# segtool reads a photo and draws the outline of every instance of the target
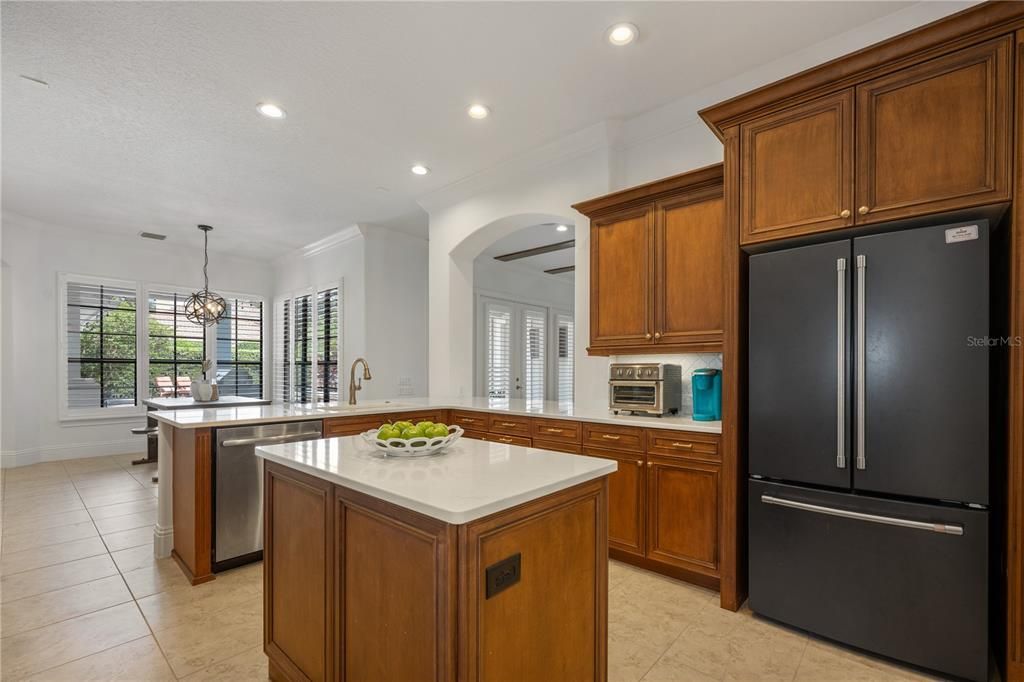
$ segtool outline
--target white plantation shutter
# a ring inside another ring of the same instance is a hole
[[[545,332],[547,316],[546,311],[542,309],[532,309],[526,308],[523,313],[523,382],[524,398],[531,403],[543,402],[545,397]]]
[[[340,315],[340,287],[336,287],[318,291],[317,296],[317,374],[316,391],[318,400],[326,402],[336,402],[339,398],[338,372],[341,332]]]
[[[293,320],[292,325],[293,332],[290,348],[292,355],[291,402],[308,403],[315,401],[313,367],[316,354],[316,337],[315,306],[312,293],[294,297],[292,305]]]
[[[274,341],[273,354],[274,358],[273,375],[273,390],[272,399],[276,402],[291,402],[291,387],[290,380],[292,372],[291,362],[292,358],[290,342],[293,333],[291,325],[292,321],[291,312],[292,298],[281,298],[274,301]]]
[[[567,405],[572,403],[573,397],[574,368],[573,364],[574,356],[574,318],[564,314],[557,314],[556,321],[558,334],[557,339],[557,399],[560,404]]]
[[[511,374],[512,310],[509,306],[488,302],[485,306],[486,344],[486,383],[485,388],[487,397],[492,398],[507,399],[511,397]]]
[[[342,333],[344,316],[342,282],[337,285],[311,289],[296,296],[276,299],[274,309],[275,328],[274,343],[274,401],[283,402],[321,404],[339,401],[339,365],[342,354]]]
[[[108,408],[135,408],[138,404],[139,317],[137,312],[138,288],[137,283],[62,274],[59,280],[63,334],[61,341],[61,353],[64,366],[61,370],[61,415],[65,417],[79,416],[91,412],[105,413]]]

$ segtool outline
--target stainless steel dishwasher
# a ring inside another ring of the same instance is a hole
[[[212,550],[214,571],[219,571],[263,559],[263,460],[255,455],[256,446],[320,439],[322,435],[322,422],[317,420],[217,429],[215,437],[216,448],[213,460],[214,491],[213,512],[214,533]]]

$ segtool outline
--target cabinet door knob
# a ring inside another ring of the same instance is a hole
[[[845,218],[846,218],[850,217],[851,213],[850,209],[845,209],[840,212],[840,217]]]
[[[656,332],[654,335],[654,337],[656,340],[661,338],[661,336],[662,336],[660,332]]]
[[[645,338],[649,340],[652,338],[651,332],[650,334],[649,332],[645,334]]]
[[[867,206],[862,206],[858,209],[858,213],[861,215],[866,215],[869,211],[869,207]]]
[[[653,467],[654,463],[655,462],[649,461],[647,463],[648,468]]]
[[[643,462],[642,460],[638,460],[635,462],[637,466],[643,466]]]

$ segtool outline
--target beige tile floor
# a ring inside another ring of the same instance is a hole
[[[152,465],[131,467],[132,456],[114,456],[36,465],[0,471],[0,676],[4,680],[266,680],[267,664],[262,651],[262,570],[258,563],[223,574],[210,583],[190,588],[173,560],[154,560],[151,546],[156,504]],[[614,681],[761,680],[840,681],[925,679],[919,673],[850,651],[756,617],[746,609],[733,613],[717,608],[717,594],[613,561],[609,573],[609,678]]]

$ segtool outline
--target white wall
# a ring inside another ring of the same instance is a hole
[[[200,240],[187,246],[166,242],[128,239],[66,227],[49,225],[5,212],[2,217],[3,275],[2,300],[2,408],[0,434],[3,467],[48,460],[144,451],[145,438],[130,435],[129,428],[145,425],[144,418],[63,422],[58,419],[58,372],[65,369],[58,356],[58,342],[63,333],[58,327],[58,306],[57,277],[60,272],[90,275],[193,288],[202,283]],[[216,291],[253,294],[269,297],[271,293],[271,270],[268,263],[224,256],[213,251],[210,268],[211,288]]]
[[[427,392],[427,241],[415,235],[375,225],[361,225],[348,228],[317,243],[274,261],[275,297],[293,294],[305,289],[343,282],[343,346],[339,368],[340,400],[348,400],[348,379],[351,363],[361,355],[369,362],[374,379],[364,382],[358,399],[389,398],[401,395],[425,396]]]

